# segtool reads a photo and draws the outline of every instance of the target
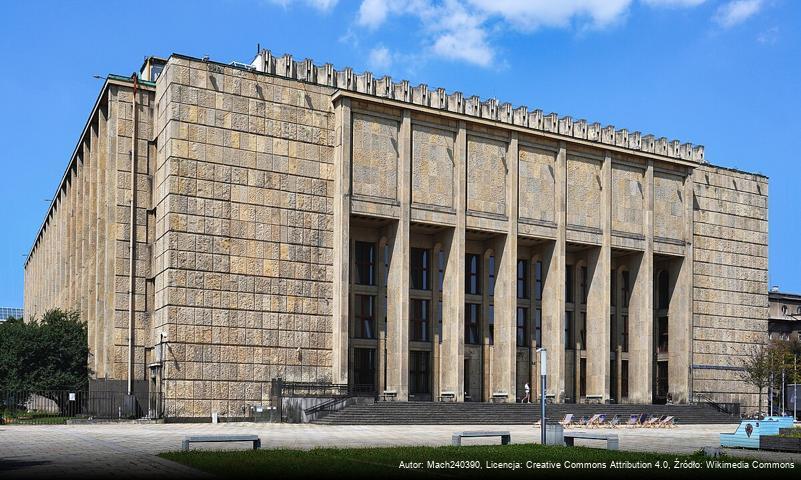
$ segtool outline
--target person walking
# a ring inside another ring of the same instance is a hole
[[[531,403],[530,394],[530,387],[528,383],[526,383],[525,386],[525,396],[522,401],[521,403]]]

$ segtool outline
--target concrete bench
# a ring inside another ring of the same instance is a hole
[[[465,437],[475,438],[476,437],[494,437],[498,436],[501,437],[501,445],[508,445],[512,439],[509,431],[464,431],[462,432],[457,432],[452,435],[452,446],[461,446],[461,439]]]
[[[182,443],[182,450],[188,451],[190,443],[205,443],[228,442],[252,442],[254,450],[259,449],[261,445],[260,438],[256,435],[203,435],[201,436],[193,436],[185,437]]]
[[[439,397],[439,401],[442,402],[454,402],[456,398],[455,396],[455,392],[449,391],[443,391]]]
[[[397,391],[393,390],[385,390],[380,396],[381,401],[393,401],[397,400]]]
[[[607,442],[607,450],[619,450],[619,438],[617,434],[606,434],[583,432],[564,432],[564,441],[566,446],[574,446],[575,439],[580,439],[603,440]]]
[[[601,395],[587,395],[585,398],[585,402],[588,404],[602,404],[603,402],[603,396]]]

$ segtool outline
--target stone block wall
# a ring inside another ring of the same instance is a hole
[[[692,369],[693,391],[726,402],[739,402],[747,409],[755,409],[757,405],[756,389],[740,379],[742,361],[753,344],[766,342],[768,331],[768,288],[767,279],[768,257],[768,180],[763,176],[735,171],[709,165],[703,165],[694,170],[694,267]]]
[[[158,163],[156,175],[157,231],[154,258],[157,270],[155,302],[155,328],[168,331],[170,346],[163,371],[168,416],[209,416],[213,410],[229,416],[241,416],[250,405],[266,402],[271,378],[280,376],[289,381],[326,381],[331,379],[332,222],[334,114],[330,99],[332,89],[172,56],[158,81]],[[391,137],[373,130],[367,138],[390,149]],[[384,196],[392,192],[376,191],[366,182],[367,193]],[[376,167],[368,177],[381,176],[381,162]]]
[[[90,349],[89,367],[94,378],[127,380],[128,364],[130,265],[130,204],[133,181],[130,156],[133,134],[133,84],[125,78],[108,81],[93,110],[25,267],[25,312],[28,319],[40,318],[45,311],[55,308],[78,312],[87,323]],[[136,184],[137,194],[136,227],[134,365],[135,380],[144,380],[145,346],[150,343],[149,315],[147,309],[147,278],[151,275],[149,241],[146,212],[150,205],[149,176],[152,158],[149,143],[152,138],[154,88],[141,84],[137,96],[137,143]]]

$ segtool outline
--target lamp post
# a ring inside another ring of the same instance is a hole
[[[541,381],[540,390],[541,396],[540,400],[541,412],[541,444],[546,445],[546,382],[547,368],[546,364],[547,358],[547,352],[545,348],[538,348],[537,351],[540,355],[540,377]]]

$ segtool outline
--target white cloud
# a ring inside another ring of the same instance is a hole
[[[576,21],[588,21],[592,26],[601,27],[609,25],[621,18],[627,11],[632,0],[564,0],[560,1],[548,0],[469,0],[470,4],[485,13],[502,17],[505,21],[519,28],[529,30],[541,27],[567,27]]]
[[[356,19],[356,25],[375,31],[390,19],[402,16],[416,17],[420,24],[419,36],[421,46],[437,56],[488,67],[497,57],[491,36],[510,28],[526,32],[542,28],[572,28],[578,30],[605,28],[622,21],[627,15],[634,0],[362,0]],[[706,0],[638,0],[652,7],[695,7]],[[374,49],[369,55],[379,54],[379,49]],[[399,51],[392,56],[403,55]]]
[[[705,2],[707,0],[641,0],[646,4],[650,6],[657,7],[694,7],[699,5]]]
[[[294,4],[301,3],[321,11],[328,11],[334,8],[338,2],[338,0],[268,0],[272,3],[277,4],[285,8],[292,6]]]
[[[772,45],[778,42],[779,34],[779,28],[775,26],[760,33],[757,37],[757,42],[763,45]]]
[[[368,61],[370,68],[376,71],[387,71],[392,63],[391,53],[385,46],[380,46],[371,50],[369,54]]]
[[[732,27],[743,22],[754,15],[759,12],[762,6],[762,0],[736,0],[720,6],[716,12],[715,19],[718,24],[725,28]]]

